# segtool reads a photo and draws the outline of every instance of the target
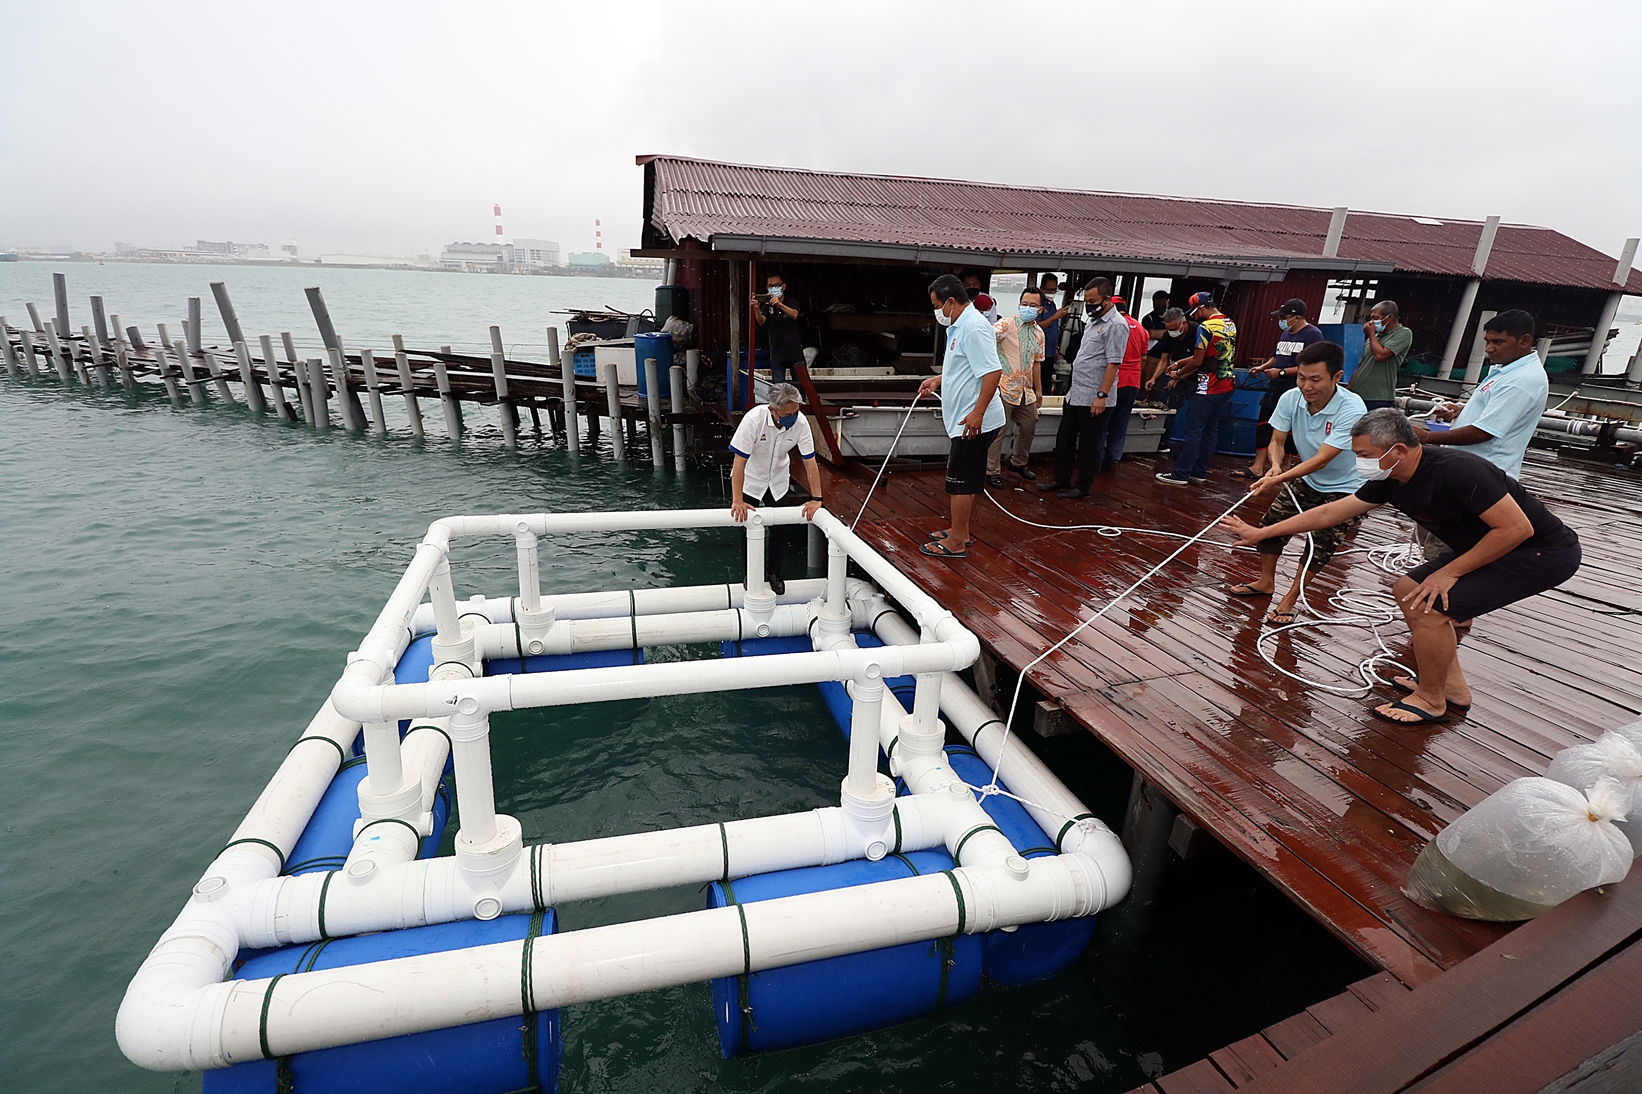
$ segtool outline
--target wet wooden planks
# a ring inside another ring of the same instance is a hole
[[[1240,1091],[1244,1094],[1397,1094],[1404,1091],[1422,1094],[1536,1094],[1566,1076],[1602,1069],[1581,1066],[1598,1059],[1611,1066],[1642,1030],[1642,876],[1583,894],[1489,946],[1430,983],[1411,991],[1385,972],[1350,986],[1349,990],[1138,1088],[1133,1094]],[[1602,1090],[1634,1089],[1624,1084],[1593,1087]]]
[[[1401,883],[1417,851],[1443,826],[1513,778],[1541,773],[1555,752],[1636,717],[1642,706],[1642,668],[1629,653],[1642,643],[1635,559],[1642,548],[1642,479],[1568,464],[1535,452],[1524,479],[1583,536],[1587,563],[1574,583],[1478,620],[1461,651],[1478,700],[1469,715],[1440,726],[1395,726],[1370,718],[1369,706],[1396,696],[1385,688],[1366,700],[1299,683],[1272,670],[1253,650],[1269,601],[1231,599],[1223,589],[1258,572],[1254,555],[1225,549],[1226,535],[1188,548],[1159,575],[1028,673],[1030,684],[1069,712],[1197,822],[1260,871],[1364,957],[1410,985],[1422,984],[1497,940],[1503,929],[1430,913],[1402,896]],[[1154,483],[1152,460],[1129,460],[1101,479],[1092,498],[1072,502],[1008,487],[976,502],[970,558],[944,561],[917,553],[928,533],[946,526],[947,501],[940,471],[891,472],[856,530],[930,590],[1016,672],[1162,560],[1242,495],[1238,481],[1217,470],[1205,487],[1187,490]],[[1277,663],[1315,682],[1350,688],[1357,663],[1377,648],[1367,628],[1315,628],[1283,636],[1273,645]],[[1384,589],[1391,579],[1369,563],[1363,548],[1407,543],[1411,528],[1395,515],[1375,514],[1308,590],[1308,601],[1326,618],[1328,598],[1344,588]],[[835,510],[853,518],[872,476],[833,474],[828,496]],[[1392,652],[1412,662],[1401,623],[1381,628]],[[1279,573],[1280,584],[1292,575],[1297,543]],[[1239,512],[1256,520],[1265,503],[1251,500]],[[1171,532],[1176,538],[1142,534],[1135,528]],[[1117,536],[1071,525],[1103,525]]]

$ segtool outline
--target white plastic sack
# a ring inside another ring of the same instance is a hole
[[[1602,777],[1587,794],[1549,778],[1524,778],[1513,781],[1450,824],[1422,851],[1408,877],[1408,894],[1424,905],[1469,918],[1510,921],[1533,917],[1587,888],[1623,880],[1632,865],[1631,845],[1613,823],[1624,817],[1628,794],[1612,778]]]
[[[1621,731],[1608,731],[1591,744],[1572,746],[1561,751],[1553,759],[1545,776],[1584,792],[1590,790],[1604,777],[1613,779],[1625,792],[1625,819],[1616,824],[1631,842],[1633,858],[1642,854],[1642,750]],[[1636,723],[1638,736],[1642,738],[1642,723]]]
[[[1642,753],[1642,719],[1638,719],[1612,731],[1627,739],[1638,751]]]

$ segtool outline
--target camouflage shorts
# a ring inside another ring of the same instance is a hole
[[[1285,484],[1286,488],[1279,487],[1276,498],[1260,521],[1260,527],[1267,527],[1321,505],[1352,496],[1350,493],[1325,493],[1315,489],[1302,478]],[[1307,568],[1314,572],[1322,568],[1340,547],[1344,540],[1360,523],[1363,518],[1359,517],[1335,526],[1312,532],[1313,553]],[[1281,554],[1290,536],[1279,536],[1261,542],[1256,546],[1259,552],[1265,554]]]

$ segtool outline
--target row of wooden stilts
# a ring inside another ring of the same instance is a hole
[[[448,436],[458,440],[465,430],[462,404],[497,405],[504,444],[517,447],[521,407],[528,410],[539,433],[542,409],[570,452],[579,452],[583,441],[576,415],[587,417],[587,444],[596,444],[602,416],[609,423],[612,452],[620,460],[637,447],[637,422],[647,421],[652,463],[665,467],[667,425],[671,425],[674,464],[683,471],[691,426],[704,415],[686,412],[688,369],[652,359],[645,361],[647,395],[642,401],[623,397],[614,364],[606,364],[602,383],[580,377],[560,360],[557,328],[546,327],[550,364],[506,359],[500,327],[490,326],[490,357],[453,353],[447,344],[437,351],[410,349],[394,334],[391,366],[367,347],[351,355],[338,338],[319,288],[305,290],[327,354],[322,358],[300,357],[290,331],[279,334],[281,358],[270,335],[259,335],[255,354],[243,332],[223,281],[210,286],[232,346],[229,350],[201,344],[201,298],[191,297],[180,335],[157,323],[157,342],[148,342],[137,326],[123,326],[118,314],[107,313],[101,296],[90,297],[93,322],[74,332],[69,320],[66,276],[54,273],[56,316],[46,319],[28,302],[29,325],[13,327],[0,315],[0,352],[9,376],[48,377],[111,389],[116,377],[124,390],[136,392],[139,380],[160,382],[174,405],[206,406],[209,392],[222,404],[244,404],[252,412],[328,430],[334,400],[342,429],[386,435],[389,430],[383,399],[402,397],[412,436],[426,435],[420,399],[438,399]],[[671,407],[664,410],[660,396],[662,370],[670,370]]]

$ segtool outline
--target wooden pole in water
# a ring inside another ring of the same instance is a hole
[[[103,361],[103,352],[101,344],[94,339],[93,333],[89,325],[82,325],[81,332],[92,360],[92,366],[100,389],[106,390],[110,387],[108,367]]]
[[[517,442],[516,430],[517,421],[514,409],[509,399],[503,346],[499,326],[491,325],[490,332],[492,347],[491,360],[494,388],[498,401],[504,442],[508,448],[516,448]]]
[[[260,414],[266,411],[266,404],[261,387],[254,371],[251,357],[247,345],[242,341],[235,341],[233,344],[242,384],[242,389],[249,407],[255,413]]]
[[[279,370],[279,364],[275,357],[270,335],[259,335],[259,343],[263,361],[277,412],[282,420],[296,421],[296,414],[285,398],[282,381]]]
[[[66,339],[73,328],[69,317],[66,284],[66,275],[62,273],[52,273],[56,313],[56,329],[61,337]]]
[[[683,366],[673,365],[670,369],[671,410],[676,417],[672,428],[675,470],[681,474],[686,471],[686,426],[676,418],[684,413],[684,392],[686,381],[686,370]]]
[[[380,378],[377,372],[373,351],[365,347],[361,352],[361,358],[371,411],[374,430],[378,435],[386,435],[387,430],[383,405],[380,390]]]
[[[613,361],[605,365],[605,382],[609,423],[609,430],[614,458],[623,461],[626,457],[625,439],[623,435],[617,366]]]
[[[562,414],[567,447],[572,454],[579,453],[580,441],[580,427],[577,418],[578,404],[573,360],[568,362],[562,358],[557,327],[547,326],[546,331],[551,362],[561,370]]]
[[[34,303],[29,302],[24,305],[30,317],[32,326],[35,333],[44,334],[45,329],[37,308]]]
[[[647,417],[648,430],[653,466],[659,470],[666,467],[659,385],[659,368],[657,359],[653,357],[645,358],[644,366],[646,385]]]
[[[177,367],[182,374],[182,383],[189,385],[189,399],[197,406],[205,406],[205,382],[194,369],[194,361],[189,361],[189,348],[182,344],[182,338],[171,338],[171,352],[177,356]],[[166,328],[163,323],[159,329],[159,337],[166,338]]]
[[[19,328],[20,339],[25,367],[29,377],[37,377],[41,375],[36,359],[36,352],[31,333],[28,329]]]
[[[94,295],[89,298],[93,317],[93,327],[97,333],[98,339],[105,347],[109,346],[118,339],[110,339],[110,328],[105,315],[104,300],[100,295]],[[113,330],[118,331],[117,318]]]
[[[0,354],[3,354],[6,368],[8,375],[14,378],[20,378],[21,372],[10,342],[6,319],[4,316],[0,316]]]
[[[122,387],[128,391],[135,391],[135,375],[129,364],[129,348],[122,332],[120,318],[116,313],[107,317],[107,325],[113,336],[111,343],[115,357],[117,366],[121,373]]]
[[[230,344],[246,342],[224,282],[216,281],[209,284],[218,307]]]
[[[414,386],[414,379],[405,350],[402,336],[395,334],[393,338],[397,371],[414,436],[420,439],[426,435]]]
[[[306,380],[306,390],[310,393],[313,401],[316,428],[327,431],[330,427],[328,404],[328,384],[324,373],[323,362],[319,359],[309,358],[304,365]],[[343,415],[345,421],[346,417],[345,411]]]
[[[345,348],[337,335],[320,288],[316,286],[304,289],[326,350],[336,350],[340,358],[340,367],[333,361],[332,367],[338,381],[337,396],[345,424],[349,428],[364,429],[364,411],[355,392],[347,383],[348,370]]]
[[[57,334],[54,320],[46,320],[45,325],[45,335],[51,359],[61,380],[65,383],[71,382],[73,375],[69,364],[65,357],[62,346]]]
[[[169,363],[166,355],[165,344],[166,340],[164,324],[159,324],[160,340],[153,350],[159,376],[164,384],[171,403],[175,406],[181,405],[180,391],[176,379],[171,376]],[[136,328],[132,327],[128,333],[137,334]]]
[[[362,415],[355,417],[353,402],[349,397],[347,366],[341,349],[337,347],[329,347],[328,352],[333,383],[337,391],[340,412],[346,428],[363,432],[365,425]]]
[[[191,298],[191,318],[184,321],[184,330],[188,344],[185,349],[200,356],[204,363],[207,371],[213,380],[219,396],[225,404],[236,405],[237,401],[230,390],[219,363],[214,353],[206,353],[199,345],[198,298]]]
[[[298,401],[302,408],[304,421],[311,426],[317,426],[314,410],[314,396],[310,388],[310,382],[305,363],[297,354],[290,331],[281,331],[280,336],[285,356],[285,361],[291,368]]]
[[[463,414],[460,401],[456,396],[450,384],[446,362],[442,358],[435,361],[434,368],[436,385],[440,395],[448,436],[453,440],[459,441],[464,429]],[[451,355],[451,346],[441,344],[440,353],[444,355]]]
[[[138,352],[146,352],[148,348],[145,342],[142,338],[139,330],[135,325],[125,328],[127,338],[132,348]]]

